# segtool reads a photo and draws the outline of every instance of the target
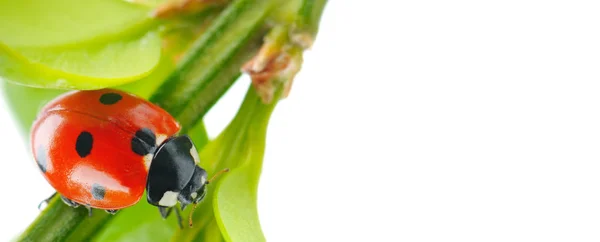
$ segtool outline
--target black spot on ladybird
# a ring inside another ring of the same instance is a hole
[[[142,128],[136,132],[134,136],[131,141],[131,148],[133,152],[139,155],[144,156],[154,151],[156,147],[156,137],[154,133],[150,129],[146,128]]]
[[[36,149],[35,159],[38,166],[41,171],[45,173],[47,169],[47,157],[45,148],[44,148],[41,146]]]
[[[111,105],[116,103],[122,99],[122,97],[120,94],[114,93],[105,93],[100,97],[99,101],[103,104],[107,105]]]
[[[95,182],[92,186],[92,190],[91,190],[93,198],[97,200],[101,200],[104,199],[105,193],[106,193],[106,189],[102,186],[96,183]]]
[[[83,158],[90,154],[93,144],[93,139],[92,134],[86,131],[82,131],[77,138],[76,145],[76,150],[78,154],[81,158]]]

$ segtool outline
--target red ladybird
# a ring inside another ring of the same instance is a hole
[[[173,206],[180,201],[182,208],[191,203],[198,203],[205,196],[207,180],[206,171],[196,165],[199,161],[196,149],[188,136],[175,136],[181,127],[171,115],[159,107],[139,97],[115,89],[104,89],[87,91],[73,91],[58,97],[43,108],[33,125],[31,133],[31,146],[38,166],[46,179],[67,204],[75,207],[81,205],[91,208],[102,209],[112,213],[137,203],[147,188],[147,202],[158,207],[165,218]]]

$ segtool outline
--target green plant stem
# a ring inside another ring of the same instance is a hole
[[[240,67],[257,53],[260,48],[264,31],[257,31],[244,45],[232,58],[228,60],[217,75],[206,83],[195,95],[193,95],[181,113],[177,116],[177,120],[182,124],[188,123],[193,124],[198,123],[219,99],[235,82],[241,74]],[[187,133],[188,131],[187,126],[183,126],[181,133]]]
[[[299,45],[306,49],[311,47],[315,40],[319,27],[320,20],[324,9],[327,2],[327,0],[303,0],[298,11],[297,17],[295,23],[295,29],[291,37],[294,42]]]
[[[241,63],[245,62],[258,48],[257,43],[251,41],[261,26],[267,13],[277,0],[263,1],[238,0],[227,7],[209,28],[187,52],[183,60],[173,73],[149,100],[161,106],[179,120],[184,131],[191,129],[239,76]],[[95,210],[92,218],[87,218],[88,214],[86,209],[82,207],[74,209],[63,204],[58,196],[51,200],[48,206],[27,229],[17,241],[60,241],[87,240],[113,217],[100,210]],[[204,137],[195,137],[200,140],[207,140],[206,133],[195,131],[195,136],[204,133]]]
[[[186,108],[190,100],[199,95],[201,90],[213,79],[217,76],[222,68],[244,44],[262,25],[264,19],[270,10],[279,0],[238,0],[231,3],[207,30],[192,46],[190,51],[184,56],[177,69],[158,90],[156,94],[149,99],[169,111],[175,116],[184,120],[194,120],[197,118],[190,118],[180,115]],[[198,114],[185,114],[189,116]]]
[[[99,210],[95,210],[94,213],[98,213],[93,216],[83,220],[76,227],[68,236],[64,241],[83,241],[87,240],[95,235],[99,230],[101,228],[111,220],[115,217],[103,211]],[[88,215],[84,214],[84,217]]]
[[[314,38],[318,31],[320,20],[325,6],[328,0],[304,0],[300,8],[299,12],[299,16],[297,24],[297,27],[306,31]]]
[[[38,218],[22,235],[18,240],[19,241],[35,242],[42,241],[63,241],[68,236],[72,229],[77,226],[80,222],[84,220],[87,215],[87,211],[83,208],[74,209],[63,204],[60,198],[56,197],[50,201],[47,209]]]

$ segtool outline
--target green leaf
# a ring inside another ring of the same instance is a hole
[[[68,48],[24,48],[16,51],[0,44],[0,77],[7,81],[23,85],[38,87],[68,89],[94,89],[119,85],[137,80],[149,74],[160,61],[160,40],[156,32],[150,32],[145,35],[104,45]]]
[[[117,0],[74,1],[70,0],[60,1],[56,0],[50,1],[12,1],[0,0],[0,79],[22,85],[37,87],[63,89],[95,89],[126,84],[148,75],[158,65],[161,55],[161,42],[159,34],[154,29],[158,22],[148,17],[149,8]]]
[[[121,40],[103,45],[99,45],[69,48],[17,48],[18,52],[31,62],[41,64],[48,67],[48,68],[86,77],[119,79],[126,78],[134,79],[142,75],[150,70],[157,64],[160,57],[160,40],[157,32],[149,32],[143,35]]]
[[[236,153],[228,159],[221,160],[219,166],[233,167],[230,173],[218,183],[213,200],[213,205],[217,223],[226,241],[265,241],[260,224],[257,208],[257,192],[264,156],[268,123],[271,115],[282,93],[282,87],[278,88],[274,101],[268,104],[264,104],[252,86],[248,91],[239,113],[240,119],[232,121],[232,126],[237,128],[227,128],[223,135],[231,135],[235,131],[238,137],[235,143],[222,145]]]
[[[17,1],[9,0],[0,0],[0,42],[12,47],[38,47],[59,46],[77,44],[84,42],[105,42],[119,39],[124,35],[128,36],[134,32],[141,32],[154,22],[149,14],[151,9],[143,5],[135,4],[122,0],[21,0]]]

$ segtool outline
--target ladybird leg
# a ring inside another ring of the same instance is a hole
[[[164,207],[158,207],[160,213],[163,218],[166,219],[170,214],[172,210],[172,207],[168,208]]]
[[[60,195],[61,198],[64,203],[71,207],[76,208],[80,205],[79,204],[67,198],[62,195]]]
[[[113,210],[105,210],[106,212],[112,215],[116,214],[119,210],[117,209]]]
[[[180,229],[183,229],[182,220],[182,216],[181,216],[179,208],[176,205],[174,208],[177,218],[177,219]]]
[[[161,216],[165,219],[169,216],[173,209],[175,209],[176,215],[177,217],[178,223],[181,229],[183,229],[182,220],[182,218],[179,209],[176,207],[158,207],[160,212]]]
[[[85,205],[85,207],[88,211],[88,216],[91,217],[93,215],[92,210],[92,209],[89,205]]]
[[[52,195],[47,198],[43,200],[39,203],[38,208],[40,210],[42,210],[42,205],[46,205],[50,203],[48,202],[57,195],[57,192],[54,192]]]

